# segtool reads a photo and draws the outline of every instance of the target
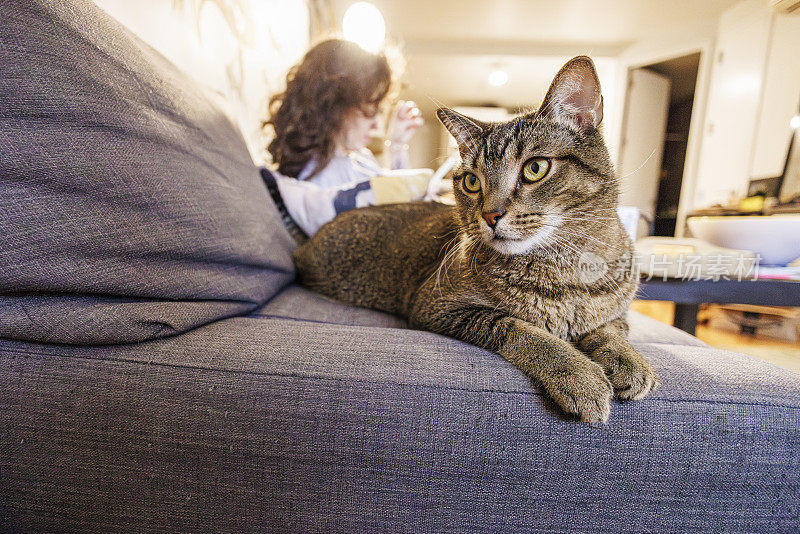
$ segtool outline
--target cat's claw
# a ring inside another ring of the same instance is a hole
[[[545,387],[555,401],[567,412],[577,415],[585,423],[599,422],[607,422],[610,415],[610,405],[614,391],[611,383],[600,366],[587,359],[578,365],[574,365],[546,381]]]
[[[599,351],[592,355],[593,359],[602,366],[615,390],[616,397],[622,400],[640,400],[657,387],[659,383],[658,378],[649,363],[632,348],[611,354],[604,351]]]

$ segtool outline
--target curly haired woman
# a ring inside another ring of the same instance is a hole
[[[385,56],[366,52],[353,42],[333,39],[321,42],[307,52],[301,62],[288,72],[286,91],[273,97],[270,102],[270,117],[265,123],[275,134],[267,149],[277,167],[274,181],[291,219],[309,236],[341,211],[381,202],[383,190],[405,190],[404,200],[413,200],[422,196],[425,178],[431,174],[418,171],[399,172],[383,169],[366,146],[379,126],[381,107],[392,89],[392,71]],[[389,130],[387,142],[394,170],[408,167],[408,141],[423,122],[418,108],[411,102],[400,101],[394,111]],[[387,179],[392,182],[387,189]]]

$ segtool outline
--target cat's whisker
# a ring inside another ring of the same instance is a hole
[[[625,251],[595,237],[573,229],[569,229],[562,227],[558,227],[556,231],[561,230],[562,232],[566,232],[570,234],[574,237],[579,237],[593,242],[612,249],[619,252],[625,252]]]
[[[604,273],[600,278],[608,281],[613,285],[612,292],[619,298],[624,298],[622,290],[617,283],[613,278],[606,278],[607,274],[608,273]],[[586,285],[581,278],[579,273],[577,272],[577,268],[575,268],[575,272],[579,281],[586,287]],[[588,286],[587,288],[586,288],[588,293]],[[558,239],[558,237],[555,238]]]
[[[459,244],[463,236],[458,227],[455,230],[455,234],[443,248],[445,252],[442,259],[437,268],[431,275],[429,279],[435,275],[436,277],[435,288],[438,289],[441,295],[441,280],[442,270],[444,270],[445,278],[447,274],[448,263],[452,260],[453,255],[457,252],[458,248],[457,241]]]
[[[566,248],[569,246],[565,239],[563,239],[557,236],[553,236],[553,241],[560,246]],[[571,268],[573,272],[578,278],[580,281],[580,277],[578,275],[578,268],[576,263],[568,261],[562,263],[566,264],[570,268]],[[562,256],[562,258],[567,259]]]
[[[618,299],[625,299],[622,290],[613,278],[606,278],[605,272],[600,278],[612,283],[611,291]],[[576,279],[584,288],[587,294],[591,296],[591,292],[586,284],[583,280],[581,274],[578,270],[579,266],[577,265],[568,264],[572,269]],[[599,316],[599,311],[596,306],[591,309],[594,319],[599,323],[601,323]],[[595,303],[595,300],[590,298],[587,303],[587,308],[590,303]],[[557,237],[554,240],[559,241]]]
[[[600,220],[604,220],[617,219],[617,216],[612,216],[602,211],[603,215],[599,215],[587,212],[574,212],[574,214],[559,213],[560,218],[561,217],[573,219],[583,219]],[[603,216],[608,215],[610,216]]]
[[[479,236],[474,235],[461,232],[458,236],[458,244],[452,248],[442,261],[439,268],[439,274],[443,269],[444,278],[449,281],[449,270],[457,254],[459,262],[463,262],[465,258],[469,261],[471,257],[473,271],[476,271],[476,263],[478,255],[475,253],[480,245],[481,240]],[[440,279],[436,279],[441,291],[441,286]],[[470,268],[469,262],[466,268]]]
[[[469,138],[470,143],[463,146],[466,148],[473,160],[473,165],[477,158],[477,154],[474,148],[478,145],[477,141],[470,132],[470,129],[465,119],[463,119],[460,117],[456,117],[456,119],[461,125]]]
[[[608,212],[616,212],[619,207],[600,208],[592,207],[589,209],[583,209],[581,210],[575,209],[582,205],[587,205],[595,200],[593,199],[585,199],[565,207],[564,212],[569,213],[586,214],[590,214]]]
[[[455,238],[451,238],[451,241],[457,237],[458,237],[458,233],[469,228],[473,225],[477,227],[478,223],[477,221],[471,221],[463,224],[457,225],[452,229],[446,233],[442,235],[435,236],[433,237],[439,238],[443,238],[449,236],[447,235],[455,234]]]
[[[456,247],[453,247],[443,259],[436,272],[436,279],[435,288],[439,290],[440,296],[442,295],[442,276],[444,273],[444,278],[449,281],[448,277],[448,270],[449,264],[458,249],[457,245]]]
[[[592,221],[613,220],[617,220],[619,217],[580,217],[568,216],[561,214],[560,216],[563,220],[568,221]]]
[[[617,207],[609,208],[595,208],[578,210],[574,208],[581,204],[577,204],[572,207],[569,211],[565,211],[558,213],[565,215],[592,215],[600,213],[616,212],[618,208]]]
[[[658,149],[654,148],[650,155],[649,155],[641,165],[634,170],[627,174],[620,176],[619,180],[621,180],[630,176],[631,176],[636,173],[644,167],[653,156],[654,156]]]
[[[476,236],[472,236],[471,243],[470,241],[471,248],[469,251],[472,257],[472,260],[470,268],[473,272],[477,272],[477,264],[478,254],[477,254],[480,244],[481,239]]]
[[[578,255],[580,255],[580,250],[576,248],[573,244],[569,242],[565,239],[561,239],[557,232],[555,232],[549,237],[554,241],[564,248],[569,250]]]
[[[455,118],[459,123],[462,127],[462,130],[466,133],[469,138],[471,142],[468,144],[463,146],[469,153],[473,160],[477,159],[476,158],[476,154],[472,147],[477,145],[477,141],[472,135],[469,128],[464,126],[467,126],[466,119],[456,116]],[[442,102],[429,95],[425,96],[438,108],[448,108]],[[462,147],[462,145],[459,145],[459,152]]]
[[[597,211],[602,215],[598,215],[593,212],[585,212],[572,211],[572,214],[561,213],[557,214],[565,221],[594,221],[615,220],[619,220],[619,217],[616,208],[612,210],[607,210],[611,213],[605,213],[605,211]]]
[[[601,245],[612,249],[619,252],[624,252],[624,250],[614,246],[609,243],[598,238],[592,235],[586,234],[582,232],[572,229],[563,229],[564,231],[569,232],[580,237]]]
[[[600,277],[600,278],[608,282],[610,282],[613,287],[611,288],[616,297],[620,299],[620,300],[624,300],[624,298],[622,290],[616,281],[612,278],[607,278],[605,274]]]
[[[591,314],[594,319],[596,324],[602,324],[600,317],[600,310],[597,308],[595,299],[591,298],[592,294],[585,282],[579,271],[579,265],[577,264],[569,264],[575,277],[581,285],[589,297],[586,303],[585,309],[589,309]]]

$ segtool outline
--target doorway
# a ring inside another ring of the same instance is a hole
[[[684,174],[693,106],[701,52],[691,54],[631,69],[629,75],[621,152],[620,171],[622,178],[622,204],[637,206],[650,224],[646,232],[653,235],[671,237],[675,235],[679,203]]]
[[[651,65],[647,68],[669,78],[671,82],[670,98],[662,160],[661,171],[656,202],[653,234],[659,236],[674,236],[688,144],[689,135],[700,57],[700,52]]]

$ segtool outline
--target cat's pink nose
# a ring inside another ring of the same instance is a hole
[[[494,212],[488,212],[481,214],[491,228],[494,229],[494,228],[498,220],[503,216],[505,212],[496,211]]]

